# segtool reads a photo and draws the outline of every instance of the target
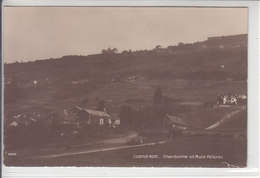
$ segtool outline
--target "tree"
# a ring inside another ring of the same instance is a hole
[[[115,48],[112,49],[113,53],[118,53],[118,50]]]
[[[107,52],[104,48],[102,51],[102,54],[106,54]]]
[[[102,54],[114,54],[118,53],[118,52],[117,48],[115,48],[111,49],[110,46],[107,50],[103,49],[102,52]]]
[[[160,49],[161,47],[161,45],[158,45],[154,48],[156,49]]]
[[[88,101],[88,99],[86,97],[82,102],[83,105],[87,105]]]
[[[120,122],[123,127],[129,127],[133,126],[134,121],[133,117],[134,119],[134,113],[133,111],[130,107],[126,106],[121,106],[119,112]]]
[[[98,103],[96,110],[101,111],[105,111],[105,104],[103,100],[100,100]]]
[[[163,98],[163,96],[162,91],[160,87],[158,87],[155,91],[154,95],[153,96],[153,103],[156,104],[162,104]]]

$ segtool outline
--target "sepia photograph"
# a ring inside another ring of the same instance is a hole
[[[2,8],[3,14],[3,114],[3,161],[5,166],[12,167],[162,167],[247,168],[248,93],[248,8],[244,7],[105,7],[7,7]]]

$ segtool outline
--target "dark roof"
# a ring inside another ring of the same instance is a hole
[[[104,117],[109,117],[111,116],[107,113],[103,111],[91,110],[92,109],[81,108],[76,106],[77,109],[82,110],[93,116]]]

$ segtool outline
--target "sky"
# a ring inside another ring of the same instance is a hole
[[[172,45],[176,45],[180,42],[187,43],[192,43],[198,41],[203,41],[212,36],[217,36],[241,34],[247,33],[248,17],[248,13],[247,8],[197,8],[163,7],[4,7],[3,43],[4,61],[9,63],[17,61],[29,61],[52,58],[58,58],[67,55],[83,55],[96,54],[109,47],[116,48],[120,51],[127,50],[138,50],[151,49],[158,45],[165,47]]]

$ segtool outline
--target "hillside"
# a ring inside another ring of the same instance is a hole
[[[228,78],[236,80],[246,80],[247,76],[247,35],[235,35],[237,36],[220,37],[210,38],[203,42],[197,42],[193,44],[183,44],[181,43],[177,46],[169,46],[165,48],[158,46],[154,49],[150,50],[128,52],[124,51],[121,53],[100,54],[85,56],[66,56],[56,59],[39,60],[32,62],[5,64],[5,79],[8,81],[14,81],[24,84],[36,80],[39,82],[46,82],[46,79],[52,81],[64,83],[76,80],[113,80],[123,80],[127,77],[134,75],[148,79],[201,79],[224,80]]]
[[[104,99],[110,101],[111,107],[117,107],[130,98],[140,98],[145,101],[137,104],[142,105],[148,105],[157,86],[162,86],[163,91],[169,96],[176,97],[185,101],[195,101],[198,99],[202,101],[214,99],[217,93],[233,91],[240,93],[246,93],[247,65],[247,35],[236,35],[230,36],[209,38],[205,41],[188,44],[181,43],[177,46],[169,46],[165,49],[158,45],[154,49],[141,51],[124,51],[120,53],[108,53],[103,51],[102,54],[98,54],[86,56],[66,56],[56,59],[39,60],[31,62],[4,64],[5,90],[6,113],[19,113],[19,110],[23,111],[29,109],[40,110],[49,109],[54,110],[57,108],[69,107],[83,102],[87,102],[89,107],[94,107],[99,99]]]

